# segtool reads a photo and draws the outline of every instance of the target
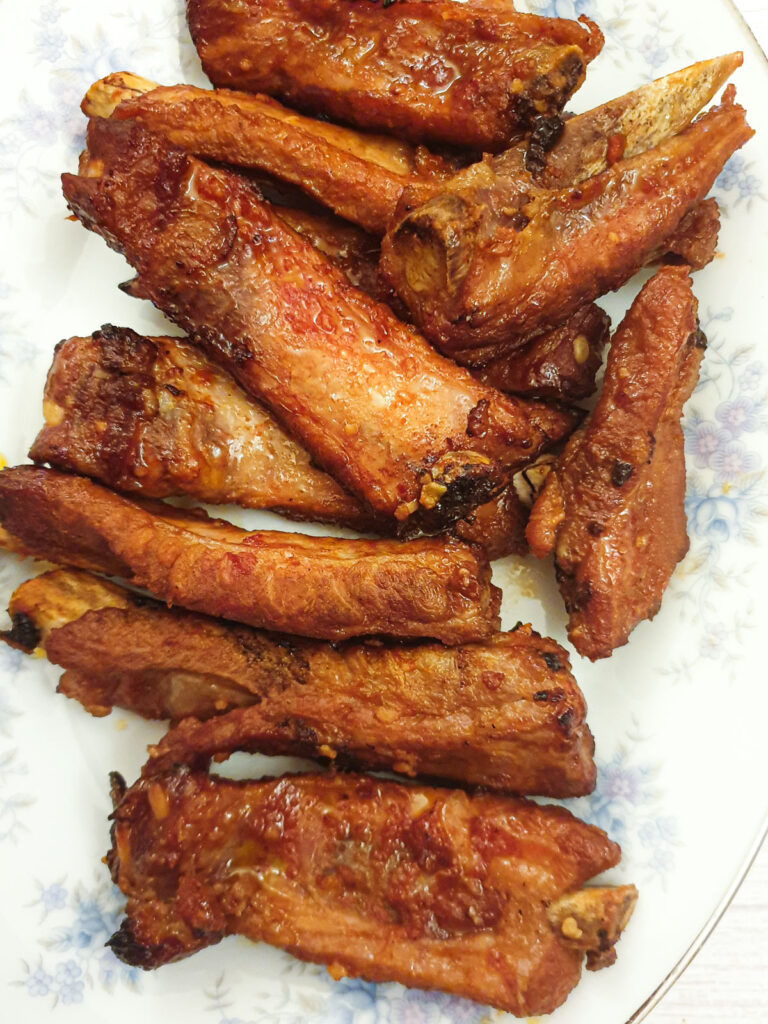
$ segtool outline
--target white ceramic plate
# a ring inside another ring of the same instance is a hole
[[[765,732],[768,708],[762,629],[768,618],[768,423],[768,357],[763,353],[768,265],[768,76],[763,56],[726,0],[530,0],[529,9],[547,14],[594,16],[608,41],[574,107],[579,110],[697,59],[743,48],[747,60],[735,79],[758,135],[727,167],[714,189],[724,213],[720,258],[696,277],[695,286],[710,343],[699,387],[687,410],[691,552],[676,574],[656,620],[638,627],[629,645],[596,667],[575,658],[575,672],[588,697],[600,771],[596,793],[571,805],[576,813],[606,828],[624,847],[624,861],[610,880],[636,882],[642,895],[613,969],[586,976],[552,1024],[623,1024],[654,993],[694,943],[734,884],[762,831],[765,814]],[[346,980],[336,985],[320,967],[302,964],[274,950],[233,939],[155,974],[126,969],[103,946],[119,919],[120,899],[100,862],[107,845],[107,772],[114,768],[135,779],[147,744],[162,731],[120,711],[98,721],[53,692],[59,673],[51,665],[2,649],[0,664],[0,1019],[11,1022],[68,1021],[127,1024],[140,1020],[211,1024],[473,1024],[503,1016],[446,996]],[[122,259],[65,216],[57,175],[75,166],[85,124],[77,106],[88,84],[110,71],[128,69],[165,83],[189,80],[204,84],[178,0],[31,0],[0,5],[0,220],[0,451],[9,464],[22,461],[40,423],[40,397],[54,342],[67,335],[89,333],[105,321],[157,334],[168,327],[150,305],[127,298],[114,285],[131,275]],[[548,566],[512,559],[496,564],[495,579],[505,590],[505,625],[527,617],[541,630],[565,642],[564,615]],[[4,555],[0,559],[0,599],[34,568]],[[640,286],[637,280],[606,303],[616,322]],[[244,525],[287,526],[273,516],[231,512]],[[245,759],[248,770],[280,772],[286,760]]]

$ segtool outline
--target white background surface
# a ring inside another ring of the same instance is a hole
[[[647,1019],[647,1024],[760,1024],[768,1023],[768,843],[764,845],[747,878],[712,936],[692,964]],[[768,0],[735,0],[764,49],[768,54]]]

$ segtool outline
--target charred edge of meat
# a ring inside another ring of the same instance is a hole
[[[113,809],[116,809],[122,800],[127,790],[127,785],[123,776],[118,771],[113,771],[109,773],[109,781],[110,785],[109,792]]]
[[[428,471],[421,475],[420,485],[418,525],[421,530],[428,532],[432,530],[442,531],[447,518],[453,520],[460,518],[476,507],[492,500],[500,494],[507,482],[505,477],[486,457],[470,451],[459,451],[446,454]]]
[[[555,704],[560,702],[565,698],[565,694],[563,690],[559,689],[553,689],[551,690],[547,690],[537,691],[533,696],[533,700],[538,703],[550,703]]]
[[[698,326],[689,339],[689,344],[694,347],[704,350],[706,350],[708,346],[708,340],[707,336],[700,326]]]
[[[542,657],[550,671],[555,672],[563,671],[564,667],[558,656],[552,652],[544,651],[546,652],[542,652]]]
[[[547,154],[551,151],[560,139],[563,133],[565,123],[562,117],[554,115],[552,116],[540,116],[535,119],[524,158],[524,165],[527,171],[533,175],[539,174],[545,166]]]
[[[635,468],[632,464],[620,460],[616,460],[612,468],[611,479],[612,485],[617,488],[620,488],[629,481],[633,474]]]
[[[117,930],[107,941],[105,945],[110,948],[117,958],[127,965],[147,970],[156,966],[158,962],[158,949],[154,947],[145,945],[135,939],[133,935],[130,919],[124,919]]]
[[[11,629],[6,631],[0,631],[0,638],[13,647],[30,654],[40,645],[41,633],[32,619],[24,612],[13,613]]]

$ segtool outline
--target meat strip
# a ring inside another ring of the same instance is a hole
[[[126,72],[118,72],[92,84],[81,105],[85,115],[131,120],[168,138],[174,144],[198,156],[233,165],[265,171],[295,185],[343,217],[378,235],[383,234],[406,185],[426,198],[440,182],[458,169],[458,160],[432,154],[422,146],[414,146],[387,137],[371,135],[302,116],[266,96],[226,90],[204,90],[188,85],[162,86]]]
[[[247,532],[197,510],[186,511],[156,502],[128,500],[86,479],[49,470],[25,466],[0,471],[0,524],[20,541],[27,553],[56,562],[120,577],[145,588],[166,602],[262,628],[331,640],[374,634],[408,637],[430,636],[451,645],[486,638],[499,628],[499,591],[490,584],[490,569],[483,551],[448,537],[405,542],[332,539],[269,531]]]
[[[270,94],[296,107],[364,128],[383,131],[415,142],[438,143],[495,152],[529,127],[537,115],[556,115],[583,82],[587,64],[602,50],[603,36],[592,22],[545,18],[504,9],[448,2],[359,3],[347,0],[187,0],[188,25],[206,74],[216,86]]]
[[[554,549],[557,575],[569,615],[569,637],[579,653],[593,660],[610,656],[614,649],[625,644],[636,624],[656,614],[672,572],[688,550],[684,505],[685,487],[684,440],[680,422],[683,406],[695,387],[706,341],[699,327],[687,267],[670,267],[660,270],[644,287],[615,335],[609,353],[604,386],[592,418],[569,442],[548,476],[531,513],[527,534],[533,553],[542,558]]]
[[[384,307],[351,287],[341,272],[286,226],[271,206],[259,199],[246,182],[223,170],[210,168],[132,123],[97,118],[89,123],[88,150],[80,176],[63,175],[64,194],[77,217],[125,254],[139,272],[130,292],[150,299],[232,372],[243,388],[267,406],[321,467],[380,515],[394,517],[402,526],[440,530],[498,493],[512,472],[535,457],[537,452],[570,432],[574,414],[498,394],[443,358]]]
[[[106,857],[113,879],[128,898],[125,920],[108,944],[121,960],[147,970],[178,959],[234,933],[280,947],[303,959],[326,964],[334,979],[348,975],[446,991],[523,1016],[547,1013],[562,1003],[578,980],[586,951],[588,967],[605,966],[638,898],[634,887],[582,888],[590,878],[619,862],[620,849],[599,829],[581,822],[564,809],[501,796],[404,785],[356,775],[305,775],[250,782],[230,781],[195,772],[177,771],[126,787],[121,778],[113,774],[112,848]]]
[[[104,715],[117,705],[149,718],[185,719],[153,749],[148,773],[184,762],[202,766],[236,750],[317,758],[335,764],[426,776],[519,793],[565,797],[586,795],[594,788],[593,740],[585,723],[586,707],[562,648],[523,625],[481,643],[449,648],[436,644],[347,643],[336,646],[266,633],[164,606],[79,570],[54,570],[20,585],[8,604],[13,628],[0,637],[25,651],[44,648],[49,660],[65,669],[57,690],[79,701],[92,715]]]

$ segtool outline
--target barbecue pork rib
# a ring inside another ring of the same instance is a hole
[[[343,0],[187,0],[188,24],[206,74],[216,86],[266,93],[301,109],[420,143],[435,143],[491,152],[505,148],[511,138],[527,130],[537,116],[557,114],[583,82],[587,64],[601,51],[604,39],[594,23],[553,19],[455,2],[360,3]]]
[[[601,397],[589,421],[571,439],[546,480],[531,513],[527,533],[532,552],[542,558],[554,549],[557,575],[569,614],[569,638],[579,653],[593,660],[609,656],[615,648],[625,644],[638,622],[655,616],[674,568],[688,550],[684,504],[685,488],[684,440],[680,422],[683,407],[695,386],[706,340],[699,328],[687,267],[661,269],[643,289],[612,340]]]
[[[130,291],[150,299],[231,371],[243,388],[266,405],[320,466],[380,515],[393,516],[402,526],[440,530],[499,492],[511,473],[534,458],[537,451],[570,433],[575,414],[499,394],[444,358],[390,312],[350,286],[343,274],[295,233],[236,175],[209,167],[133,123],[96,118],[90,123],[81,176],[63,175],[64,194],[77,217],[127,256],[139,272]]]
[[[443,353],[464,353],[493,346],[524,345],[530,336],[561,324],[581,306],[625,282],[640,266],[661,256],[670,237],[707,227],[710,242],[699,252],[689,248],[681,255],[706,262],[715,250],[717,223],[706,218],[697,224],[682,223],[706,195],[727,159],[753,136],[741,108],[734,103],[735,91],[728,87],[722,105],[707,112],[674,137],[663,137],[654,148],[635,153],[632,146],[599,173],[584,180],[578,166],[569,168],[573,179],[556,190],[545,190],[526,167],[527,150],[521,145],[494,159],[465,169],[426,202],[413,205],[404,191],[398,213],[382,243],[382,270],[410,311],[417,326]]]
[[[396,541],[343,540],[272,531],[247,532],[197,510],[183,510],[157,502],[130,500],[81,477],[28,466],[0,470],[0,524],[19,541],[28,554],[126,579],[167,602],[261,628],[331,640],[375,634],[409,637],[431,637],[452,645],[486,638],[498,629],[500,593],[490,582],[490,568],[482,549],[448,538]]]
[[[562,648],[523,625],[481,643],[448,648],[439,644],[347,643],[335,646],[257,631],[162,605],[79,570],[54,570],[26,582],[16,589],[8,606],[13,628],[0,637],[26,651],[44,648],[49,660],[65,669],[57,691],[77,700],[93,715],[104,715],[117,705],[148,718],[185,719],[153,749],[147,772],[182,763],[201,765],[237,750],[317,758],[334,764],[432,777],[522,794],[568,797],[586,795],[594,788],[593,740],[585,723],[586,707]]]
[[[204,90],[189,85],[161,86],[127,72],[119,72],[93,83],[80,106],[86,115],[135,121],[195,155],[228,164],[265,171],[296,186],[343,217],[381,236],[395,211],[401,192],[407,186],[426,199],[440,183],[460,168],[457,160],[434,155],[422,146],[414,146],[387,137],[371,135],[299,115],[269,97],[228,90]]]
[[[335,979],[346,975],[446,991],[525,1016],[553,1011],[579,980],[585,954],[592,970],[613,962],[615,946],[638,898],[634,886],[582,888],[590,878],[619,862],[620,850],[601,830],[579,821],[564,809],[501,796],[406,785],[355,775],[301,775],[251,782],[229,781],[194,772],[177,771],[126,787],[121,778],[113,774],[112,848],[106,858],[114,881],[128,898],[125,920],[108,944],[122,961],[147,969],[180,959],[233,933],[275,945],[302,959],[326,964]]]

